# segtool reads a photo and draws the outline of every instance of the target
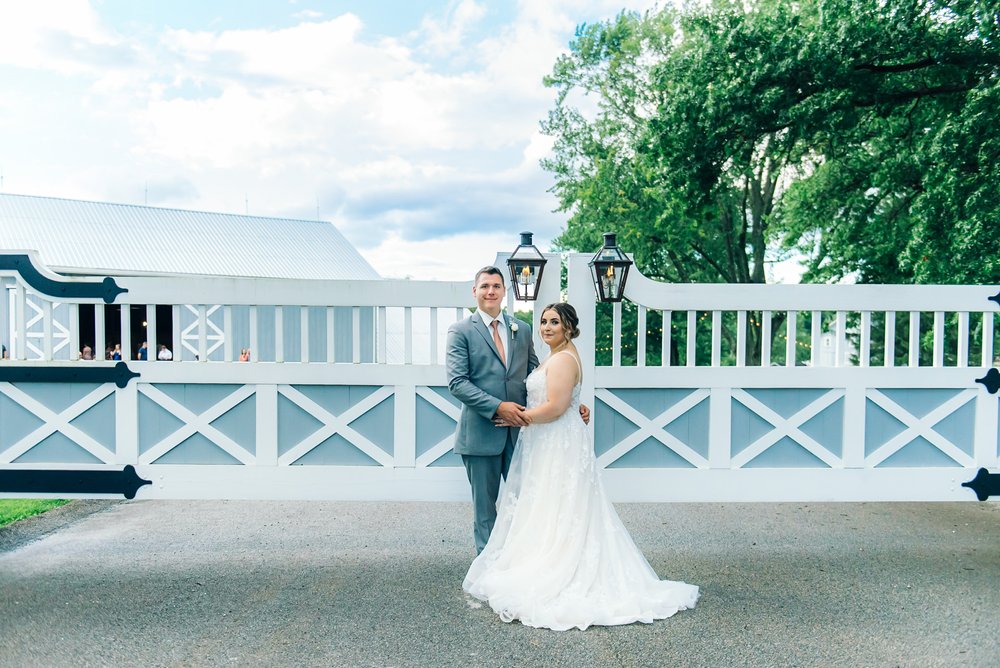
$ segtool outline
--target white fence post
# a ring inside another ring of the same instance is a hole
[[[712,387],[709,402],[709,468],[714,469],[728,469],[731,461],[731,432],[732,390],[728,387]]]
[[[255,426],[256,434],[256,465],[261,466],[275,467],[278,463],[278,389],[276,384],[265,383],[267,384],[257,384],[255,388],[256,418]]]
[[[569,254],[568,281],[568,301],[576,308],[581,334],[575,341],[584,371],[584,376],[581,388],[581,402],[591,407],[592,411],[597,412],[594,404],[596,365],[596,296],[588,265],[589,256],[585,254]],[[593,434],[594,422],[592,418],[589,428]]]
[[[138,398],[137,383],[134,381],[129,383],[123,388],[116,388],[114,394],[115,400],[115,462],[122,465],[128,464],[137,465],[139,455],[138,440],[139,436],[138,413]]]
[[[416,453],[416,386],[411,384],[395,385],[394,402],[394,465],[401,468],[411,468],[415,467]]]

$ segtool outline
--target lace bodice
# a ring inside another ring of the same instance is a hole
[[[546,363],[536,368],[526,379],[527,397],[527,408],[535,407],[545,402],[547,398],[546,383],[546,375],[548,359]],[[573,389],[571,402],[566,412],[555,421],[562,420],[568,414],[579,414],[581,383],[577,382]],[[562,351],[556,354],[566,354],[572,356],[572,352]]]

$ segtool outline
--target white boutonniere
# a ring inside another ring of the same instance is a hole
[[[518,331],[518,325],[516,322],[512,321],[510,324],[510,329],[512,338],[516,336],[516,332]]]

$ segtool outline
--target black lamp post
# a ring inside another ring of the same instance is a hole
[[[600,249],[589,263],[600,302],[622,302],[629,267],[633,264],[616,244],[616,233],[604,233],[604,247]]]
[[[547,261],[537,248],[532,244],[532,232],[522,232],[520,244],[511,255],[507,262],[516,299],[522,301],[533,301],[537,299],[537,291],[541,282],[543,269]]]

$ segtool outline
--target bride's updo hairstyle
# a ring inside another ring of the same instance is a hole
[[[551,310],[556,312],[560,319],[568,340],[576,339],[580,334],[580,331],[578,327],[579,319],[575,309],[572,305],[562,302],[548,304],[543,308],[542,313]]]

